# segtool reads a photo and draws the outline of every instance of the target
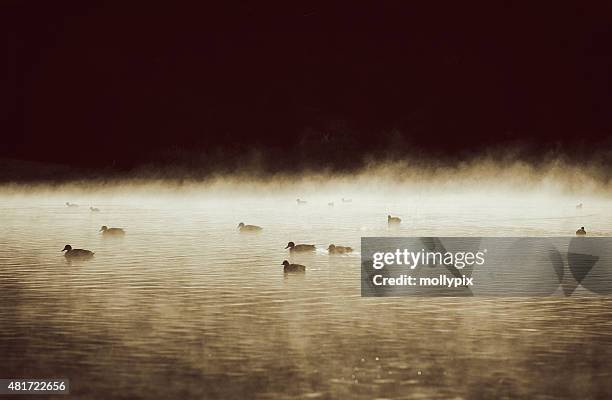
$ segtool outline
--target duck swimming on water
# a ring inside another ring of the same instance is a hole
[[[305,272],[305,267],[304,265],[296,264],[291,264],[286,260],[284,260],[282,264],[284,267],[284,272],[286,273],[290,273],[294,272],[301,273]]]
[[[66,258],[70,258],[74,259],[78,258],[83,259],[91,258],[95,255],[92,251],[81,249],[73,249],[70,245],[66,244],[62,252],[66,251],[66,253],[64,254]]]
[[[286,245],[285,249],[289,248],[290,252],[303,252],[314,251],[316,250],[315,245],[305,244],[299,244],[297,245],[293,242],[288,242],[287,247]]]
[[[98,212],[101,210],[98,208],[94,207],[90,207],[90,211],[93,212]]]
[[[68,207],[78,207],[78,204],[67,202],[64,204]]]
[[[238,230],[241,232],[260,232],[263,228],[259,226],[253,225],[246,225],[242,222],[241,221],[238,225]]]
[[[337,246],[333,244],[329,244],[328,250],[329,254],[344,254],[352,252],[354,250],[350,247],[346,246]]]
[[[104,235],[123,235],[125,234],[125,230],[121,228],[109,228],[106,226],[102,226],[100,230],[103,234]]]
[[[584,227],[582,227],[576,231],[576,235],[579,236],[585,236],[587,234]]]
[[[390,215],[388,215],[388,224],[400,224],[402,220],[398,217],[394,217]]]
[[[302,200],[298,198],[297,200],[296,198],[296,201],[298,205],[303,204],[307,204],[307,201],[303,200]]]

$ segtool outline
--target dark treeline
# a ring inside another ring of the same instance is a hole
[[[209,151],[197,149],[190,150],[174,147],[153,154],[150,160],[131,164],[119,164],[75,166],[67,164],[25,161],[16,159],[0,158],[0,183],[64,183],[77,181],[108,182],[127,179],[147,180],[202,181],[216,177],[237,177],[258,179],[299,178],[313,174],[327,174],[338,177],[364,173],[372,167],[374,171],[387,167],[391,168],[385,173],[396,174],[399,179],[404,172],[414,173],[419,170],[427,175],[439,170],[445,175],[469,166],[477,168],[473,170],[489,174],[488,165],[500,171],[520,165],[528,166],[536,175],[540,170],[543,177],[552,166],[570,175],[577,169],[587,176],[603,185],[608,185],[612,179],[612,152],[604,149],[595,152],[590,145],[575,146],[571,151],[543,145],[502,145],[470,151],[465,150],[451,155],[441,152],[423,151],[416,147],[391,147],[380,150],[371,149],[367,152],[356,152],[349,146],[340,150],[331,149],[322,143],[304,147],[300,152],[288,152],[282,148],[252,147],[215,148]],[[326,143],[330,143],[330,139],[320,139]]]
[[[410,157],[452,164],[490,151],[511,148],[516,156],[534,163],[552,154],[577,163],[591,161],[595,151],[599,160],[607,163],[612,121],[608,114],[612,106],[609,4],[516,5],[509,2],[469,9],[460,4],[427,7],[392,2],[379,7],[290,5],[283,8],[247,4],[219,7],[105,2],[6,2],[0,6],[0,45],[7,58],[0,65],[0,129],[2,133],[1,158],[58,165],[102,175],[124,174],[136,171],[189,171],[196,174],[233,170],[256,164],[264,172],[289,172],[325,168],[342,171],[360,168],[366,161]],[[19,173],[4,171],[4,175],[20,179]]]

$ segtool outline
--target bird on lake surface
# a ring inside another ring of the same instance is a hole
[[[305,267],[304,265],[296,264],[290,264],[288,260],[284,260],[282,264],[284,267],[284,271],[285,273],[298,272],[305,272]]]
[[[84,259],[91,258],[95,255],[92,251],[81,249],[74,249],[69,245],[65,245],[64,250],[63,248],[62,252],[66,251],[66,253],[64,254],[66,258],[79,258]]]
[[[576,231],[576,235],[579,236],[585,236],[587,234],[584,228],[585,227],[582,227]]]
[[[346,246],[337,246],[333,244],[329,244],[328,250],[329,254],[344,254],[352,252],[354,250],[350,247]]]
[[[98,212],[101,210],[98,208],[94,207],[90,207],[90,211],[93,212]]]
[[[401,222],[401,218],[397,217],[393,217],[390,215],[388,215],[388,224],[400,224]]]
[[[64,204],[68,207],[78,207],[78,204],[67,202]]]
[[[296,198],[296,201],[298,205],[301,204],[305,204],[308,202],[304,200],[302,200],[298,198],[297,200]]]
[[[125,234],[125,230],[121,228],[109,228],[106,226],[102,226],[100,230],[103,234],[104,235],[123,235]]]
[[[263,228],[260,227],[255,225],[246,225],[242,222],[238,224],[238,230],[241,232],[260,232]]]
[[[285,249],[289,248],[290,252],[302,252],[315,251],[315,245],[305,244],[299,244],[297,245],[293,242],[288,242],[287,247],[286,245]]]

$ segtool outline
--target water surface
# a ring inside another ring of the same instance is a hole
[[[0,196],[0,352],[2,377],[70,377],[73,397],[81,399],[135,398],[275,399],[294,398],[375,398],[402,399],[425,398],[607,398],[612,392],[612,302],[608,297],[486,298],[360,298],[359,254],[360,236],[567,236],[583,225],[591,235],[611,235],[612,202],[587,198],[583,211],[575,209],[576,199],[523,194],[512,196],[475,193],[405,194],[366,191],[367,195],[352,194],[352,203],[341,202],[342,192],[216,195],[204,192],[173,194],[60,193]],[[65,244],[96,251],[94,260],[68,263],[60,252]],[[284,248],[288,241],[317,244],[316,254],[291,258]],[[281,264],[285,258],[308,266],[305,275],[283,275]],[[324,249],[331,243],[354,247],[355,255],[330,257]],[[123,238],[106,238],[97,233],[101,225],[124,227],[128,234]],[[235,228],[240,221],[265,227],[260,235],[239,234]],[[388,213],[404,218],[401,228],[389,231],[385,221]],[[81,204],[78,208],[64,207],[65,200]],[[309,203],[297,206],[295,197],[304,197]],[[89,212],[89,204],[101,208],[101,213]]]

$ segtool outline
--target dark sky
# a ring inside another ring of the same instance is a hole
[[[151,162],[162,165],[184,159],[196,163],[207,157],[218,162],[239,159],[257,149],[280,170],[295,160],[350,166],[364,155],[417,152],[438,157],[471,154],[492,146],[527,144],[536,152],[553,148],[570,154],[607,148],[612,127],[612,7],[560,2],[534,7],[527,3],[499,2],[494,6],[468,8],[458,2],[418,8],[403,2],[357,7],[348,3],[318,6],[308,2],[283,8],[261,7],[256,2],[215,8],[205,5],[146,4],[142,2],[3,2],[0,29],[3,60],[0,70],[0,128],[3,136],[0,157],[65,164],[70,166],[128,168]]]

